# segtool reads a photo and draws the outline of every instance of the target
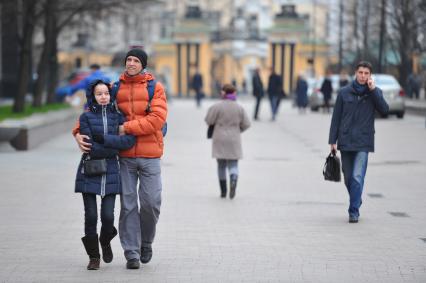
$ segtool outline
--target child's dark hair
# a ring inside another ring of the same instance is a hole
[[[96,80],[95,79],[92,83],[91,81],[90,88],[90,94],[94,95],[94,91],[96,86],[100,84],[103,84],[107,86],[109,92],[111,93],[111,87],[109,83],[104,81],[100,79]]]
[[[94,93],[96,85],[100,85],[102,84],[107,86],[108,90],[108,91],[111,95],[111,87],[109,83],[104,81],[100,79],[92,81],[89,88],[89,92],[92,98],[92,101],[96,104],[97,102],[95,98],[95,93]]]
[[[223,91],[227,94],[231,94],[236,92],[236,88],[231,84],[225,84],[224,86],[223,84],[222,91]]]

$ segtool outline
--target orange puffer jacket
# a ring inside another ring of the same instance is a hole
[[[161,129],[166,120],[167,114],[167,101],[163,86],[157,81],[154,94],[151,104],[151,112],[147,113],[146,108],[148,104],[149,98],[147,87],[147,81],[155,79],[151,73],[145,73],[131,77],[123,73],[120,77],[120,87],[116,99],[119,109],[125,115],[127,122],[124,123],[125,133],[137,136],[136,144],[130,149],[120,152],[120,157],[134,157],[157,158],[161,157],[163,153],[163,137]]]

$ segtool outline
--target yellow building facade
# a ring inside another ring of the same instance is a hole
[[[231,36],[225,37],[219,40],[212,38],[212,28],[206,24],[204,20],[199,18],[184,19],[179,26],[175,29],[173,38],[168,41],[159,42],[153,47],[156,73],[165,75],[170,84],[169,94],[174,96],[189,97],[195,94],[191,89],[191,79],[198,69],[203,78],[203,92],[208,96],[217,96],[221,84],[235,82],[238,89],[242,90],[244,83],[250,91],[252,71],[258,67],[266,89],[268,77],[272,68],[283,78],[283,90],[289,95],[294,89],[297,75],[302,73],[306,76],[319,76],[325,73],[329,58],[328,54],[329,46],[322,42],[309,39],[309,24],[306,18],[297,16],[291,9],[276,16],[273,27],[266,31],[266,38],[244,39],[238,37],[238,33],[234,31],[235,39]]]

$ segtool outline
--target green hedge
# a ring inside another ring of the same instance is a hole
[[[5,119],[17,119],[24,118],[36,113],[43,113],[54,110],[58,110],[70,108],[70,105],[65,103],[57,103],[53,104],[45,105],[44,106],[36,108],[31,106],[31,104],[27,104],[25,107],[24,111],[19,113],[14,113],[12,110],[13,106],[0,106],[0,121],[4,120]]]

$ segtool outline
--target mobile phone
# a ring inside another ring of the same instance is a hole
[[[370,88],[374,82],[374,80],[372,76],[370,75],[368,79],[367,80],[367,84]]]

